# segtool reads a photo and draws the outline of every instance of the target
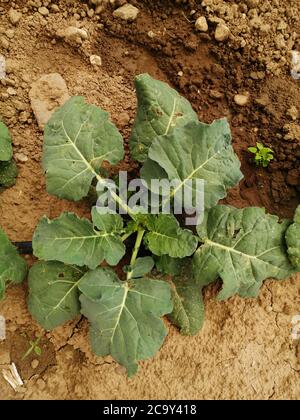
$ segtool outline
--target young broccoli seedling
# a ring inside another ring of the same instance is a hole
[[[257,142],[255,147],[250,147],[249,146],[248,151],[256,156],[254,156],[254,161],[256,165],[261,166],[265,168],[269,166],[270,162],[274,159],[274,151],[270,148],[266,147],[261,143]]]
[[[42,337],[38,337],[35,341],[29,341],[30,346],[27,351],[26,351],[22,357],[22,360],[24,360],[28,357],[34,352],[37,356],[41,356],[42,354],[42,350],[40,346],[39,345],[41,338]]]

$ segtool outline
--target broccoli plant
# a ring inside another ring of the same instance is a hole
[[[12,139],[8,129],[4,123],[0,121],[0,192],[5,188],[11,187],[15,184],[18,173],[17,167],[15,162],[13,158]]]
[[[166,315],[185,335],[195,335],[202,326],[204,313],[202,288],[221,277],[224,284],[220,297],[225,299],[237,293],[245,297],[256,296],[263,281],[269,277],[280,279],[287,277],[294,271],[285,249],[285,234],[288,222],[279,223],[278,219],[257,208],[241,210],[217,204],[226,196],[228,189],[237,185],[243,176],[240,170],[240,163],[232,148],[230,128],[226,120],[222,119],[208,125],[200,122],[188,101],[167,85],[144,74],[136,78],[138,109],[130,141],[131,154],[141,165],[141,176],[144,182],[154,179],[172,181],[175,177],[178,182],[167,194],[158,191],[160,211],[151,214],[141,205],[130,205],[121,192],[121,188],[108,188],[111,200],[116,204],[117,212],[103,212],[97,204],[91,208],[91,219],[81,218],[72,213],[64,213],[53,221],[44,216],[38,225],[33,238],[34,255],[41,260],[30,269],[28,303],[31,314],[45,329],[50,330],[82,314],[89,320],[91,346],[97,356],[111,355],[115,360],[126,367],[130,377],[137,372],[138,362],[153,357],[162,345],[167,334],[167,329],[162,317]],[[45,128],[43,162],[48,192],[62,199],[78,201],[87,196],[92,187],[107,185],[102,166],[104,162],[115,165],[124,158],[124,149],[122,137],[105,112],[97,107],[86,103],[82,97],[73,97],[53,115]],[[187,185],[192,204],[196,205],[198,194],[203,198],[204,221],[197,226],[197,230],[183,224],[182,217],[178,217],[174,210],[180,203],[180,198]],[[166,203],[170,204],[168,214],[162,211]]]
[[[257,141],[256,147],[250,147],[249,146],[248,151],[256,156],[254,156],[254,161],[256,165],[261,166],[265,168],[268,167],[271,161],[274,160],[274,151],[270,148],[266,147],[262,144],[258,142]]]

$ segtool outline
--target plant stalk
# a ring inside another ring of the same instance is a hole
[[[137,259],[140,247],[142,243],[143,238],[145,233],[145,230],[141,229],[139,230],[138,231],[136,241],[133,251],[130,263],[131,269],[131,271],[127,273],[127,281],[132,280],[133,268]]]

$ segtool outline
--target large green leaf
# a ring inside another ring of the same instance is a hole
[[[183,127],[177,128],[170,135],[159,137],[153,142],[149,152],[149,158],[157,163],[163,170],[156,168],[155,172],[159,179],[166,174],[170,181],[177,180],[178,184],[164,200],[166,201],[174,199],[182,203],[181,197],[187,193],[192,197],[192,203],[194,207],[198,204],[196,198],[201,198],[202,188],[201,184],[197,185],[196,180],[204,180],[204,204],[206,209],[210,208],[217,204],[220,199],[226,197],[228,189],[236,185],[244,177],[240,170],[240,163],[231,145],[231,135],[230,128],[226,119],[216,120],[210,125],[197,122],[192,122]],[[151,170],[152,164],[147,162],[145,167],[142,171],[142,176],[147,182],[150,189],[151,186]]]
[[[193,275],[190,261],[187,262],[179,275],[170,280],[174,308],[172,313],[168,317],[172,323],[179,327],[182,335],[196,335],[202,327],[204,319],[204,306],[201,288],[199,286]]]
[[[132,133],[130,140],[131,153],[134,160],[141,162],[146,160],[149,148],[154,140],[157,136],[170,134],[176,127],[184,126],[187,122],[199,120],[196,113],[193,110],[189,102],[177,92],[165,83],[154,79],[149,74],[143,74],[136,77],[135,82],[138,100],[138,110]]]
[[[187,229],[182,229],[174,216],[161,214],[157,216],[152,216],[147,223],[147,228],[151,231],[145,235],[145,242],[152,253],[158,256],[168,255],[173,258],[183,258],[192,255],[195,251],[197,247],[198,241],[191,231]]]
[[[127,282],[121,282],[115,273],[110,269],[97,268],[97,270],[87,273],[82,279],[79,286],[82,293],[80,298],[82,306],[82,312],[89,320],[91,324],[90,333],[93,351],[99,356],[111,355],[117,361],[126,367],[130,377],[137,372],[139,361],[153,357],[162,345],[167,334],[163,321],[159,318],[172,311],[170,287],[166,282],[145,278]]]
[[[10,283],[14,284],[18,284],[22,282],[25,278],[27,273],[27,265],[24,260],[24,259],[20,257],[15,247],[11,243],[6,235],[0,227],[0,300],[4,297],[6,286]]]
[[[68,264],[74,264],[78,266],[87,266],[92,269],[96,268],[99,265],[105,260],[111,265],[117,265],[125,253],[125,247],[120,236],[122,232],[123,222],[120,215],[102,214],[101,216],[94,207],[92,213],[93,223],[86,219],[82,219],[71,213],[64,213],[58,218],[51,221],[46,217],[42,218],[38,225],[33,238],[33,245],[34,255],[43,260],[50,261],[59,261]]]
[[[203,287],[213,282],[220,276],[223,281],[223,288],[219,295],[219,299],[225,299],[237,294],[243,297],[256,297],[263,282],[266,278],[285,279],[294,272],[293,268],[288,259],[285,246],[285,233],[289,222],[279,223],[276,216],[267,215],[264,209],[254,208],[237,209],[226,206],[217,206],[209,211],[203,224],[197,227],[198,234],[203,244],[195,254],[193,263],[194,267],[194,273],[199,285]]]
[[[13,154],[12,143],[12,139],[8,129],[4,123],[0,121],[0,161],[7,161],[11,160]]]
[[[80,314],[80,307],[78,286],[81,278],[85,272],[75,267],[65,265],[59,262],[37,262],[31,269],[29,275],[29,288],[28,307],[30,312],[33,317],[41,326],[47,330],[51,330],[74,318]]]
[[[0,162],[0,191],[4,188],[9,188],[15,185],[17,176],[18,176],[18,169],[16,164],[14,160],[10,160],[12,161],[4,162]]]
[[[288,254],[291,261],[294,267],[298,270],[300,270],[300,206],[299,206],[296,211],[295,215],[294,222],[288,229],[286,235],[286,240],[288,248]]]
[[[100,180],[99,172],[103,162],[107,161],[113,164],[118,163],[124,156],[123,142],[122,137],[114,125],[109,121],[107,113],[93,105],[86,104],[83,97],[73,97],[52,116],[45,129],[43,159],[43,166],[46,172],[47,188],[48,192],[61,198],[77,201],[84,197],[88,194],[92,181],[95,177]]]

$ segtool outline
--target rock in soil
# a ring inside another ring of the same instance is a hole
[[[29,95],[31,103],[31,106],[36,118],[39,126],[42,131],[46,124],[57,107],[61,106],[70,98],[67,86],[65,81],[60,74],[56,73],[45,75],[35,82],[32,85]]]

